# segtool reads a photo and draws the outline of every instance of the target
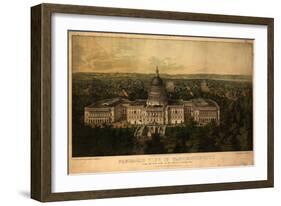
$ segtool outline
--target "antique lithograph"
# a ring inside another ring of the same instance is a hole
[[[253,137],[253,39],[241,39],[177,36],[146,34],[115,33],[75,31],[68,31],[68,117],[69,151],[69,174],[86,173],[155,170],[170,169],[224,167],[235,166],[249,166],[254,164]]]

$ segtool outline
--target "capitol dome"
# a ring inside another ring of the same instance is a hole
[[[151,82],[151,86],[162,86],[163,85],[163,81],[162,80],[159,76],[158,74],[157,76],[153,78]]]
[[[167,95],[164,86],[163,81],[160,77],[158,68],[156,68],[156,76],[154,77],[153,78],[151,82],[151,86],[148,94],[147,105],[154,106],[162,106],[167,104]]]

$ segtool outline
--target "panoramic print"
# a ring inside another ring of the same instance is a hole
[[[69,31],[68,53],[69,59],[68,105],[69,143],[69,173],[80,173],[126,171],[212,167],[253,165],[253,48],[254,40],[248,39],[237,39],[140,34],[115,33],[75,31]]]

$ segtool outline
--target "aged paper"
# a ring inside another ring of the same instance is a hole
[[[70,163],[69,172],[70,174],[89,173],[103,172],[104,173],[108,172],[127,171],[139,171],[152,170],[175,169],[202,168],[245,166],[254,165],[252,150],[247,152],[226,152],[198,153],[177,154],[159,155],[149,155],[127,156],[106,157],[84,158],[71,158]]]
[[[253,63],[253,39],[237,39],[198,37],[95,32],[69,31],[68,54],[68,136],[69,140],[68,161],[68,174],[97,173],[156,170],[248,166],[254,164],[252,128],[252,85]],[[102,140],[95,141],[95,132],[100,131],[116,130],[118,134],[134,130],[133,140],[127,137],[126,141],[133,141],[130,146],[118,146],[118,142],[98,146]],[[141,88],[144,94],[132,94],[141,98],[131,98],[131,87],[121,86],[121,82],[132,82],[133,87]],[[199,129],[213,135],[214,139],[198,142],[201,137],[193,138],[200,133]],[[124,155],[114,152],[114,147],[124,147],[130,154]],[[106,91],[106,84],[120,84],[109,88],[115,91]],[[100,81],[102,86],[96,87],[95,81]],[[229,124],[232,115],[236,122]],[[230,138],[224,135],[229,133],[227,129],[231,129]],[[202,148],[191,147],[198,144]],[[102,109],[104,116],[94,116],[101,114]],[[157,142],[162,145],[157,149]],[[186,152],[189,148],[194,152]],[[180,131],[185,135],[180,137]],[[106,146],[113,148],[109,151]],[[178,134],[173,137],[173,132]],[[98,96],[105,92],[102,97]]]

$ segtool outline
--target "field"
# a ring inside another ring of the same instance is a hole
[[[185,75],[170,75],[160,74],[166,84],[168,97],[172,99],[182,99],[186,100],[200,97],[205,98],[209,98],[217,102],[220,107],[220,124],[218,125],[211,123],[203,127],[198,127],[195,122],[190,122],[180,127],[168,128],[166,136],[162,137],[155,135],[150,141],[142,142],[137,141],[134,136],[134,128],[92,128],[84,126],[83,119],[84,107],[89,105],[96,101],[108,98],[119,97],[125,97],[131,100],[147,98],[147,91],[149,87],[151,79],[155,74],[106,73],[73,73],[72,82],[72,144],[74,157],[91,156],[126,155],[151,154],[207,152],[234,151],[248,151],[253,149],[253,125],[252,110],[253,106],[252,89],[252,82],[251,77],[240,75],[225,75],[207,74]],[[201,88],[203,80],[208,85],[207,88]]]

